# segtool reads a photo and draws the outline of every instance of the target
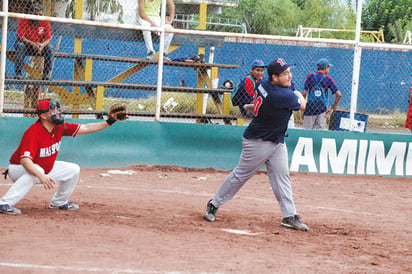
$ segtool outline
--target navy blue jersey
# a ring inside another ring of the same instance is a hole
[[[258,85],[256,89],[255,116],[245,131],[243,137],[247,139],[262,139],[265,141],[272,141],[276,143],[283,143],[289,120],[293,110],[299,110],[301,105],[300,101],[296,94],[289,88],[285,88],[271,83],[268,79],[263,79]]]
[[[327,107],[328,103],[327,101],[328,95],[328,90],[331,90],[331,94],[335,94],[338,89],[334,80],[328,75],[324,74],[324,76],[320,82],[320,83],[323,88],[325,101],[323,105],[320,109],[315,106],[313,106],[309,99],[307,102],[307,105],[304,114],[309,116],[318,115],[327,111]],[[315,72],[317,73],[310,73],[307,77],[304,84],[304,89],[308,92],[306,97],[309,98],[309,94],[316,83],[317,79],[320,79],[319,75],[324,73],[320,71]]]

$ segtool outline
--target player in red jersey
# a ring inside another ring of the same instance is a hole
[[[61,161],[55,161],[60,149],[62,136],[69,136],[76,137],[77,135],[93,133],[105,129],[115,122],[109,115],[109,120],[94,123],[84,124],[73,124],[65,122],[61,110],[59,101],[52,99],[47,99],[39,102],[37,106],[38,120],[26,130],[17,149],[10,158],[10,164],[4,176],[8,174],[14,183],[9,190],[0,200],[0,213],[15,215],[21,214],[20,210],[14,207],[28,192],[34,184],[43,184],[45,189],[52,189],[58,182],[58,188],[51,200],[49,208],[64,210],[76,210],[80,207],[72,202],[68,201],[79,179],[80,168],[77,164]]]

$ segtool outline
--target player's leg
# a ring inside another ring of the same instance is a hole
[[[148,56],[146,57],[153,59],[154,57],[155,52],[153,46],[151,31],[144,30],[142,33],[145,43],[147,51]],[[139,19],[139,23],[141,26],[145,26],[150,27],[151,25],[149,22],[140,18]]]
[[[273,191],[279,203],[283,217],[295,215],[296,213],[295,205],[293,199],[293,195],[291,183],[289,174],[288,157],[287,148],[285,144],[276,144],[276,148],[275,151],[271,157],[266,163],[269,180]]]
[[[314,129],[321,130],[327,130],[326,113],[325,111],[324,113],[314,116],[315,118],[316,116],[316,121],[314,127]]]
[[[235,168],[225,179],[212,200],[207,203],[206,210],[204,217],[207,221],[214,222],[217,209],[226,202],[233,198],[242,186],[254,175],[273,152],[273,143],[264,141],[247,139],[243,138],[242,147],[242,151],[238,165]]]
[[[44,64],[42,80],[50,80],[51,78],[50,71],[51,73],[52,65],[52,61],[54,57],[54,53],[53,48],[51,45],[48,45],[48,46],[44,48],[41,54],[44,56]]]
[[[25,168],[21,165],[9,165],[8,174],[14,183],[8,191],[0,200],[0,205],[8,205],[14,207],[29,191],[35,184],[40,183],[40,180],[36,177],[27,172]],[[44,171],[39,165],[35,165],[38,170],[44,173]],[[18,212],[14,214],[19,214]]]
[[[213,204],[217,207],[219,207],[232,198],[247,181],[254,175],[270,156],[273,152],[273,143],[271,142],[243,138],[242,147],[242,151],[238,165],[235,168],[225,179],[213,199]]]
[[[165,33],[164,50],[165,55],[169,54],[168,53],[169,48],[173,38],[173,35],[175,34],[171,33]],[[173,28],[170,24],[166,24],[168,25],[165,25],[165,29],[167,29],[172,30]]]
[[[27,47],[26,44],[20,41],[16,41],[14,46],[16,51],[16,55],[15,72],[15,77],[17,78],[21,78],[24,76],[22,75],[24,60],[26,55],[28,55],[27,51]]]
[[[313,116],[305,115],[304,117],[303,124],[303,128],[306,129],[314,129],[314,125],[316,117],[317,116]]]
[[[277,144],[275,151],[270,159],[266,163],[269,180],[273,191],[277,200],[278,200],[283,217],[282,224],[284,226],[300,230],[308,230],[308,227],[299,220],[293,198],[293,194],[289,172],[287,148],[285,144]]]
[[[53,168],[49,174],[55,181],[59,183],[58,189],[51,200],[50,205],[51,208],[58,208],[68,203],[68,201],[78,181],[80,173],[80,168],[77,164],[60,161],[56,161]],[[78,209],[77,205],[75,205],[77,208],[69,208],[72,209]]]

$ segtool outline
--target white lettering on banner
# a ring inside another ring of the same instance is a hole
[[[333,174],[343,174],[345,169],[347,163],[347,174],[355,174],[356,153],[356,149],[352,149],[357,147],[357,140],[344,140],[338,155],[336,149],[336,139],[322,138],[322,144],[320,152],[320,163],[319,161],[320,169],[320,173],[328,173],[328,165],[330,162],[331,169]]]
[[[406,164],[405,163],[406,175],[408,176],[412,176],[412,143],[409,143],[409,147],[407,155]]]
[[[402,142],[393,142],[386,153],[384,141],[344,139],[339,150],[337,150],[336,140],[329,138],[323,138],[320,147],[318,163],[315,158],[313,139],[305,137],[300,137],[293,152],[290,168],[291,172],[298,172],[301,166],[306,166],[309,172],[318,172],[317,164],[319,164],[319,173],[329,173],[329,165],[332,174],[344,174],[346,169],[346,174],[363,175],[391,175],[394,166],[394,174],[398,176],[412,175],[412,143]]]
[[[54,154],[58,152],[59,151],[61,142],[57,142],[49,147],[43,148],[40,149],[40,157],[49,157]]]
[[[318,171],[316,165],[315,159],[313,153],[313,139],[311,138],[300,137],[296,145],[295,149],[293,153],[290,169],[292,171],[298,171],[300,165],[304,165],[307,166],[309,172],[313,172],[315,173]]]
[[[368,148],[368,140],[359,140],[358,156],[357,173],[359,175],[364,175],[365,173],[366,159]]]
[[[378,170],[378,174],[383,175],[390,175],[394,163],[395,161],[395,175],[403,175],[404,162],[406,150],[406,143],[393,142],[391,147],[386,157],[385,156],[385,152],[384,145],[383,141],[370,141],[369,148],[369,152],[367,162],[367,166],[366,173],[371,175],[375,175],[375,161]]]

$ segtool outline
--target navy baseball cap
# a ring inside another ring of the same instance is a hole
[[[265,65],[263,61],[259,59],[257,59],[252,62],[252,66],[251,66],[253,70],[255,67],[265,67]]]
[[[316,64],[318,69],[323,69],[328,66],[331,67],[332,67],[334,66],[330,63],[329,63],[328,59],[324,58],[322,58],[318,60]]]
[[[290,67],[295,66],[295,64],[286,63],[282,58],[277,58],[270,63],[267,68],[268,74],[270,77],[274,74],[279,74],[283,72]]]

